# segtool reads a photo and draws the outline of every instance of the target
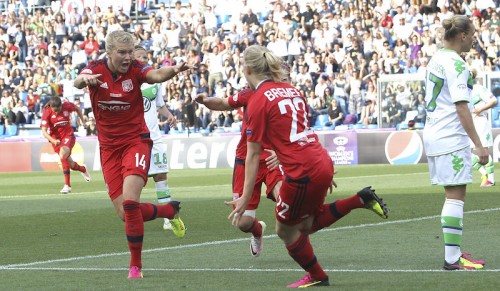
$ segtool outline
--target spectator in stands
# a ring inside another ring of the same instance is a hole
[[[341,108],[338,104],[336,99],[332,98],[328,107],[328,117],[329,121],[325,124],[328,126],[334,125],[334,128],[339,125],[342,124],[343,120],[343,112]]]
[[[89,60],[96,60],[99,55],[99,44],[95,38],[95,34],[91,33],[89,34],[88,34],[85,41],[81,44],[80,43],[80,48],[83,49]]]
[[[385,116],[386,122],[389,126],[390,127],[396,127],[402,120],[402,115],[403,110],[401,104],[400,104],[396,101],[396,97],[392,94],[389,98],[389,103],[388,101],[387,109],[385,112]]]
[[[119,23],[124,31],[129,31],[131,27],[131,20],[129,16],[123,11],[123,7],[120,6],[118,10],[118,14],[116,17]]]
[[[362,94],[361,89],[362,83],[361,76],[362,72],[358,70],[353,70],[348,83],[347,90],[349,90],[348,105],[349,113],[355,115],[360,116],[362,107]]]

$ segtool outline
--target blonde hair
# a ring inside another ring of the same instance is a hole
[[[105,40],[106,48],[106,52],[110,52],[115,49],[115,48],[118,43],[131,44],[133,45],[135,43],[133,35],[127,32],[119,30],[111,32],[107,35]]]
[[[258,76],[264,79],[270,79],[276,82],[281,82],[283,79],[283,70],[282,66],[283,62],[282,59],[277,56],[267,48],[257,45],[253,45],[244,50],[244,60],[247,67],[251,68],[252,72]]]
[[[454,15],[450,18],[446,19],[442,21],[442,25],[445,31],[444,34],[444,40],[449,41],[453,40],[459,33],[467,33],[474,29],[473,25],[471,21],[468,16],[462,15]]]

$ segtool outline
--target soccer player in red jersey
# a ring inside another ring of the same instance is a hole
[[[264,221],[259,221],[256,217],[256,211],[260,202],[262,184],[266,184],[266,193],[268,198],[274,201],[281,185],[282,175],[279,169],[273,163],[276,156],[267,144],[262,146],[267,152],[263,151],[260,156],[260,162],[258,168],[258,172],[250,200],[237,226],[243,232],[253,234],[250,243],[250,252],[255,257],[260,256],[263,247],[262,238],[266,225]],[[195,99],[198,103],[203,104],[212,110],[217,110],[221,111],[234,109],[244,107],[244,116],[241,129],[241,137],[237,146],[233,175],[233,181],[232,185],[233,195],[233,199],[239,198],[243,192],[243,185],[245,178],[245,161],[247,149],[246,120],[245,108],[248,103],[249,98],[255,91],[247,88],[228,98],[217,98],[209,97],[205,94],[199,94]],[[271,156],[268,152],[272,152]]]
[[[84,68],[74,82],[75,87],[80,88],[89,87],[93,113],[97,124],[102,168],[109,195],[119,217],[125,221],[125,231],[131,256],[129,274],[130,279],[142,278],[142,262],[141,257],[144,232],[144,221],[154,220],[158,217],[171,219],[178,218],[179,206],[180,202],[175,201],[162,205],[154,205],[150,203],[140,203],[141,190],[147,182],[152,142],[144,117],[143,97],[140,90],[141,84],[146,83],[154,84],[164,82],[181,72],[192,68],[184,63],[170,67],[166,66],[156,70],[133,59],[134,45],[134,39],[131,34],[123,31],[115,31],[108,34],[105,41],[106,45],[107,58],[91,62],[88,66]]]
[[[244,189],[241,197],[227,204],[234,204],[234,209],[229,216],[233,224],[237,224],[245,210],[251,197],[260,161],[260,154],[263,141],[268,141],[280,160],[284,176],[279,192],[275,209],[277,233],[284,243],[290,256],[308,273],[302,279],[287,286],[292,288],[329,285],[328,277],[318,262],[309,239],[310,234],[330,225],[356,208],[367,208],[387,219],[387,209],[384,203],[369,186],[363,189],[354,196],[328,204],[324,204],[325,196],[332,182],[334,170],[331,158],[319,142],[318,136],[310,129],[307,117],[308,112],[306,100],[297,89],[290,85],[282,82],[282,60],[265,47],[254,45],[245,49],[243,71],[246,79],[255,91],[247,105],[247,150]]]
[[[64,102],[63,104],[59,97],[51,97],[49,103],[43,108],[41,125],[42,135],[51,143],[54,150],[60,157],[65,183],[60,193],[66,194],[71,192],[70,169],[81,172],[85,180],[88,182],[91,178],[87,170],[85,165],[80,165],[71,158],[71,152],[76,140],[73,129],[70,123],[70,116],[72,112],[76,112],[82,123],[85,124],[81,110],[77,106],[70,102]]]

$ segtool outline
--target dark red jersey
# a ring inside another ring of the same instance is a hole
[[[236,158],[243,160],[245,160],[247,151],[247,146],[246,123],[247,117],[246,108],[248,104],[249,98],[253,95],[255,91],[251,89],[244,89],[237,93],[238,94],[233,95],[228,98],[228,102],[230,106],[236,109],[237,108],[243,107],[243,117],[241,129],[241,137],[236,150]],[[263,150],[261,152],[260,161],[265,160],[270,154]],[[270,145],[266,142],[262,142],[262,149],[269,149],[270,149]]]
[[[259,85],[255,92],[249,100],[247,108],[247,126],[246,133],[248,142],[262,142],[264,139],[269,141],[273,150],[275,150],[283,168],[285,175],[293,179],[299,179],[306,176],[314,175],[316,171],[315,165],[321,162],[322,159],[331,159],[320,143],[318,137],[311,129],[308,122],[308,107],[307,102],[297,89],[286,83],[278,83],[270,81],[265,81]]]
[[[42,113],[42,118],[40,127],[45,127],[48,129],[51,136],[56,139],[62,140],[63,138],[74,134],[74,130],[71,126],[70,119],[71,113],[77,110],[77,106],[70,102],[65,102],[61,104],[61,109],[59,113],[55,113],[50,106],[44,107]]]
[[[89,87],[92,106],[96,121],[98,132],[98,138],[101,146],[122,146],[138,140],[149,135],[149,131],[145,123],[143,99],[140,88],[142,84],[146,81],[146,74],[153,68],[143,65],[140,61],[133,60],[130,65],[129,70],[123,75],[113,74],[107,65],[107,59],[93,61],[86,67],[82,70],[81,74],[103,74],[99,79],[103,84],[97,86]]]

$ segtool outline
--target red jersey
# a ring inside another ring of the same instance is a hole
[[[43,108],[41,124],[40,127],[45,127],[49,129],[50,134],[53,138],[61,140],[63,138],[74,134],[74,131],[70,123],[70,117],[71,113],[77,110],[77,106],[70,102],[64,102],[62,104],[60,112],[56,114],[49,105]]]
[[[246,158],[247,148],[247,138],[246,129],[247,125],[246,122],[247,118],[246,109],[249,99],[253,95],[255,91],[250,89],[244,89],[236,94],[229,97],[228,100],[229,105],[233,108],[238,108],[243,107],[243,117],[241,129],[241,137],[236,150],[236,158],[243,160],[247,159]],[[271,155],[262,149],[261,153],[260,160],[264,160]],[[262,148],[270,149],[270,145],[266,142],[263,142]]]
[[[310,128],[308,121],[308,107],[307,102],[297,89],[286,83],[278,83],[270,81],[266,81],[261,83],[248,103],[247,110],[247,126],[246,133],[248,142],[260,142],[264,139],[268,140],[275,151],[286,175],[293,179],[299,179],[304,177],[313,175],[315,172],[315,165],[325,159],[330,159],[329,155],[320,143],[318,137]]]
[[[153,68],[143,65],[140,61],[133,60],[130,65],[129,69],[124,75],[117,75],[111,72],[107,65],[107,59],[104,59],[90,62],[89,65],[82,70],[81,74],[102,74],[99,80],[104,83],[98,86],[89,87],[92,109],[95,116],[98,133],[98,140],[102,146],[120,146],[137,141],[149,135],[149,131],[145,123],[143,99],[140,87],[146,80],[146,74]]]

